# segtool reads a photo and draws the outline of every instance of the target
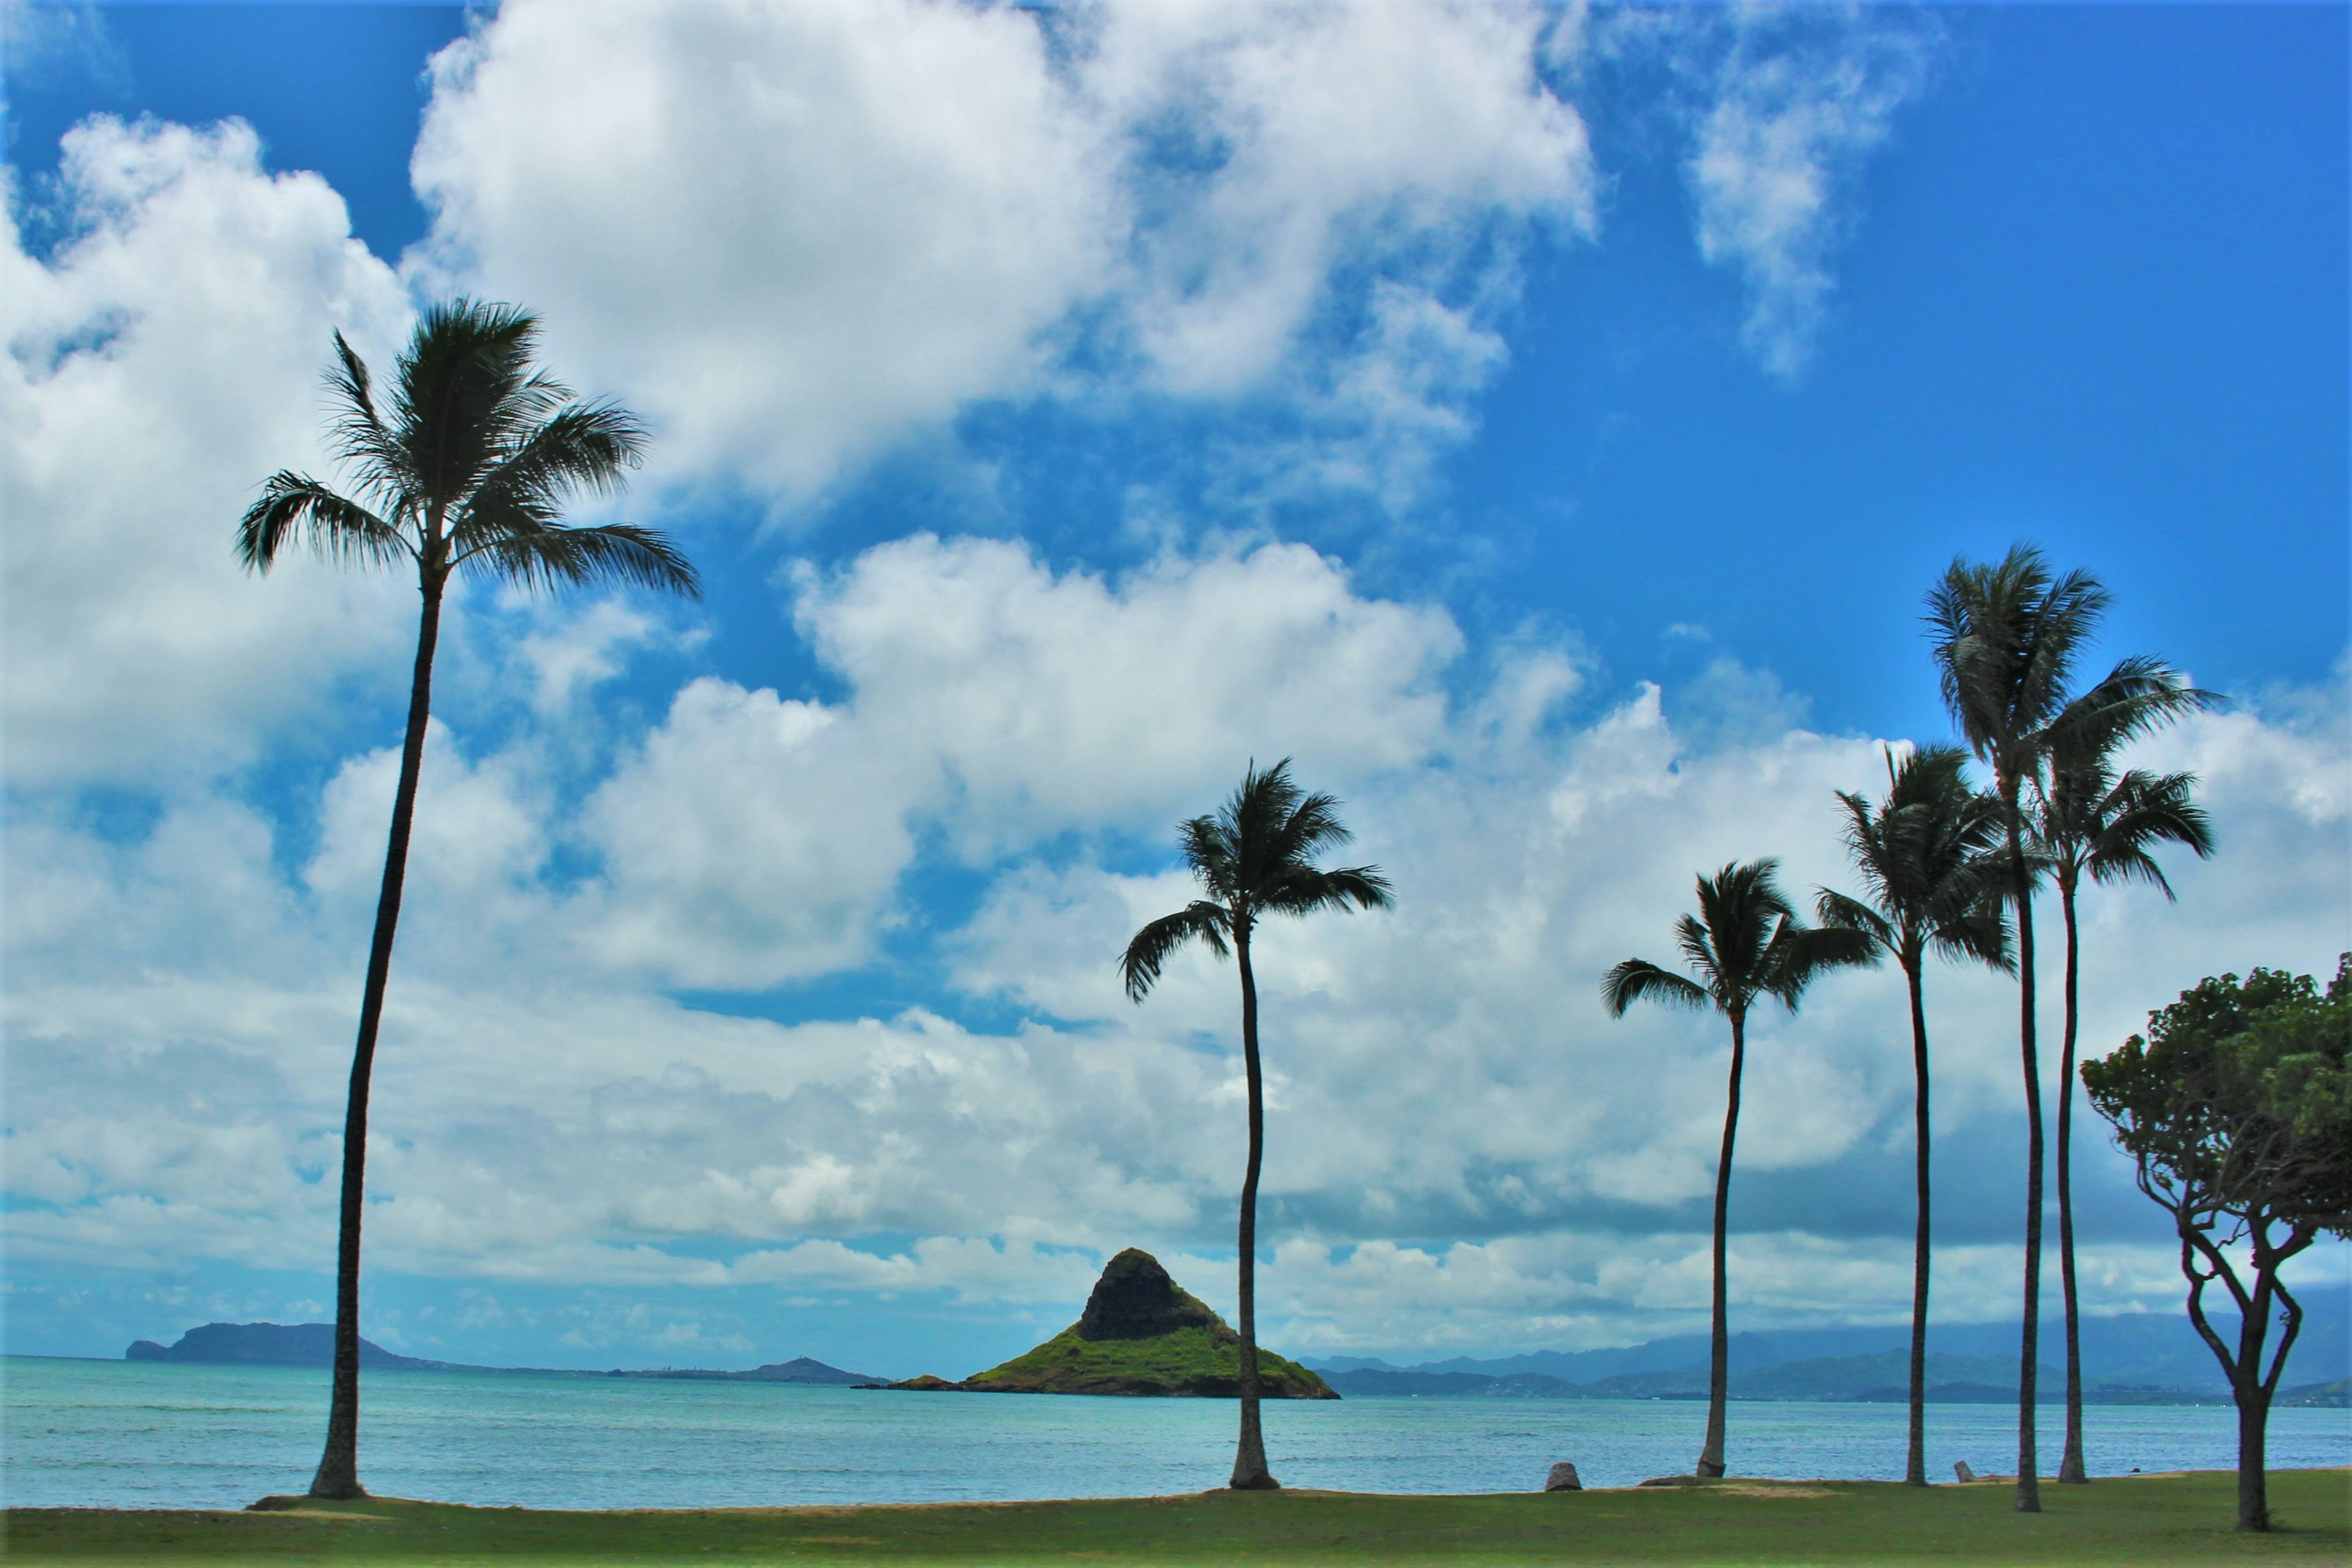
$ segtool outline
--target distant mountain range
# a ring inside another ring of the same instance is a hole
[[[330,1367],[333,1364],[333,1325],[326,1323],[290,1325],[269,1323],[232,1324],[216,1322],[190,1330],[170,1347],[147,1339],[133,1342],[124,1353],[127,1360],[214,1364]],[[838,1369],[807,1357],[737,1371],[684,1368],[585,1372],[570,1369],[488,1367],[404,1356],[361,1339],[360,1360],[362,1369],[559,1373],[562,1375],[698,1381],[735,1381],[845,1386],[876,1382],[871,1376]]]
[[[1704,1398],[1708,1349],[1706,1336],[1690,1333],[1631,1346],[1579,1352],[1545,1352],[1486,1360],[1458,1357],[1400,1367],[1376,1357],[1308,1358],[1307,1363],[1348,1397]],[[1898,1401],[1907,1398],[1908,1329],[1894,1326],[1765,1331],[1734,1335],[1729,1345],[1733,1398]],[[2103,1404],[2227,1403],[2231,1393],[2219,1367],[2183,1312],[2083,1319],[2082,1329],[2086,1401]],[[1939,1403],[2009,1402],[2016,1397],[2018,1325],[1995,1323],[1930,1328],[1927,1398]],[[2345,1404],[2347,1374],[2352,1374],[2352,1291],[2307,1291],[2305,1315],[2281,1390],[2281,1403]],[[2040,1393],[2043,1400],[2063,1400],[2062,1326],[2045,1313]],[[2210,1321],[2225,1339],[2234,1340],[2238,1319],[2216,1314]]]

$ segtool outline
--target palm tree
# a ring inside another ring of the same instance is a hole
[[[639,460],[646,433],[635,416],[610,403],[575,403],[569,389],[532,366],[537,319],[515,307],[459,300],[428,309],[399,359],[390,407],[378,409],[368,368],[338,331],[328,388],[339,406],[332,429],[336,452],[357,479],[353,500],[291,470],[274,474],[241,521],[236,549],[247,568],[266,574],[283,551],[299,544],[336,563],[415,570],[423,603],[404,740],[351,1075],[342,1153],[334,1372],[326,1445],[310,1493],[341,1500],[365,1495],[357,1477],[359,1268],[368,1097],[429,716],[431,673],[446,587],[459,570],[536,588],[612,582],[698,595],[697,573],[662,534],[634,526],[566,527],[556,520],[568,494],[613,492]]]
[[[2077,1039],[2079,949],[2076,902],[2084,875],[2099,883],[2147,881],[2171,900],[2175,894],[2150,851],[2161,842],[2180,843],[2202,858],[2213,851],[2210,821],[2192,799],[2196,778],[2185,773],[2115,773],[2112,758],[2120,742],[2109,713],[2106,722],[2060,725],[2044,773],[2034,832],[2038,849],[2051,869],[2060,896],[2065,933],[2063,1047],[2055,1170],[2058,1202],[2066,1365],[2066,1436],[2058,1479],[2063,1483],[2086,1482],[2081,1413],[2082,1382],[2071,1185],[2071,1117]],[[2215,700],[2175,681],[2185,698],[2203,705]]]
[[[1711,1357],[1707,1430],[1696,1474],[1706,1479],[1723,1476],[1725,1409],[1727,1387],[1727,1202],[1741,1091],[1746,1024],[1752,1006],[1769,995],[1793,1014],[1807,985],[1826,966],[1874,963],[1876,956],[1858,932],[1805,929],[1777,885],[1778,860],[1770,858],[1726,865],[1713,877],[1697,878],[1698,916],[1683,915],[1676,923],[1676,940],[1697,982],[1641,959],[1626,959],[1609,971],[1602,983],[1603,1001],[1612,1016],[1621,1018],[1638,999],[1702,1009],[1711,1005],[1727,1019],[1733,1036],[1726,1117],[1717,1169],[1713,1215]]]
[[[1930,1074],[1923,987],[1924,961],[1931,951],[1948,960],[1979,962],[2005,971],[2010,968],[2008,931],[1996,883],[1988,877],[1987,857],[2000,837],[1998,806],[1970,787],[1963,775],[1966,752],[1941,745],[1915,752],[1898,766],[1888,754],[1889,794],[1876,808],[1859,794],[1838,792],[1848,818],[1845,835],[1849,853],[1868,890],[1867,902],[1825,889],[1816,903],[1823,927],[1854,931],[1895,960],[1907,979],[1915,1070],[1915,1152],[1916,1201],[1906,1484],[1927,1486],[1924,1445],[1925,1360],[1930,1275]]]
[[[2085,571],[2053,576],[2040,551],[2020,542],[2000,563],[1977,566],[1957,558],[1927,597],[1927,618],[1944,703],[1975,755],[1992,768],[2009,866],[2006,892],[2016,910],[2021,1052],[2028,1126],[2028,1168],[2020,1388],[2020,1434],[2016,1509],[2041,1511],[2035,1426],[2043,1195],[2044,1142],[2037,1050],[2032,895],[2040,869],[2029,847],[2023,792],[2041,784],[2044,763],[2057,744],[2096,731],[2111,731],[2120,741],[2192,704],[2190,697],[2154,661],[2127,658],[2091,692],[2070,702],[2066,689],[2112,596]]]
[[[1194,817],[1179,827],[1184,860],[1206,896],[1147,924],[1133,936],[1120,962],[1125,990],[1139,1004],[1149,994],[1171,953],[1196,937],[1221,959],[1231,951],[1239,970],[1247,1098],[1248,1152],[1238,1221],[1238,1330],[1240,1347],[1241,1421],[1236,1458],[1229,1485],[1235,1489],[1273,1489],[1278,1485],[1268,1469],[1264,1450],[1254,1309],[1255,1205],[1262,1162],[1264,1116],[1257,998],[1251,957],[1253,932],[1263,917],[1300,916],[1321,910],[1388,908],[1392,902],[1391,884],[1376,866],[1320,869],[1312,863],[1318,852],[1349,842],[1353,835],[1338,820],[1339,801],[1326,794],[1304,794],[1291,780],[1286,758],[1261,773],[1252,763],[1236,792],[1215,815]]]

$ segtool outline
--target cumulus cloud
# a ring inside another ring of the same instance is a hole
[[[1018,543],[919,536],[870,550],[836,573],[805,567],[795,584],[795,616],[819,658],[851,688],[848,701],[829,706],[706,677],[680,691],[667,717],[589,802],[588,823],[609,868],[606,910],[593,940],[601,952],[692,984],[755,987],[855,964],[867,954],[922,830],[940,830],[954,853],[981,864],[1060,833],[1126,829],[1174,818],[1251,757],[1295,752],[1350,775],[1410,765],[1436,745],[1444,721],[1436,679],[1461,646],[1458,631],[1440,611],[1359,597],[1337,563],[1298,545],[1158,561],[1116,580],[1080,569],[1055,573]]]
[[[1381,425],[1391,441],[1447,440],[1502,355],[1491,308],[1508,297],[1511,242],[1532,223],[1590,226],[1591,173],[1582,121],[1537,76],[1534,13],[1490,4],[1106,5],[1053,13],[907,0],[849,7],[733,2],[677,9],[514,0],[440,57],[413,174],[436,218],[421,274],[540,305],[560,359],[600,385],[625,386],[663,424],[666,472],[804,495],[862,458],[986,399],[1135,392],[1223,398],[1268,390],[1304,401],[1344,437]]]
[[[230,553],[234,526],[260,479],[282,465],[320,468],[318,376],[334,328],[373,352],[402,331],[408,306],[394,275],[352,237],[343,201],[315,174],[265,175],[253,132],[236,121],[205,131],[99,118],[67,134],[56,198],[70,237],[45,259],[28,254],[11,216],[0,263],[8,353],[0,367],[0,467],[9,525],[5,631],[7,769],[15,781],[127,781],[251,760],[275,725],[314,715],[337,678],[380,660],[403,617],[391,585],[290,562],[266,583],[246,577]]]

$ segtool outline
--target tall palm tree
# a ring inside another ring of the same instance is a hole
[[[1194,817],[1179,827],[1184,859],[1206,896],[1147,924],[1133,936],[1120,962],[1125,990],[1139,1004],[1150,993],[1170,954],[1196,938],[1221,959],[1231,952],[1239,971],[1247,1100],[1248,1152],[1238,1220],[1238,1320],[1241,1405],[1237,1454],[1229,1485],[1235,1489],[1273,1489],[1278,1485],[1266,1466],[1260,1420],[1260,1389],[1254,1308],[1255,1208],[1263,1151],[1264,1115],[1257,1001],[1251,945],[1258,921],[1272,915],[1302,916],[1318,910],[1386,908],[1392,904],[1391,886],[1376,866],[1320,869],[1313,862],[1318,853],[1349,842],[1352,836],[1338,818],[1339,802],[1328,794],[1304,794],[1289,777],[1289,758],[1262,772],[1251,763],[1239,788],[1215,815]]]
[[[1727,1242],[1728,1196],[1743,1075],[1746,1024],[1752,1007],[1769,996],[1794,1013],[1805,988],[1827,966],[1875,963],[1868,943],[1855,931],[1804,928],[1777,884],[1778,860],[1769,858],[1744,864],[1733,863],[1696,881],[1700,913],[1679,918],[1675,939],[1696,982],[1643,959],[1626,959],[1609,971],[1602,983],[1603,1002],[1613,1017],[1621,1017],[1639,999],[1698,1009],[1712,1006],[1727,1019],[1733,1036],[1726,1114],[1716,1182],[1713,1225],[1709,1405],[1706,1438],[1695,1473],[1706,1479],[1723,1476],[1725,1410],[1727,1389]]]
[[[2007,893],[2016,910],[2021,1056],[2027,1112],[2028,1167],[2020,1387],[2020,1433],[2016,1509],[2041,1511],[2035,1426],[2043,1197],[2044,1140],[2037,1049],[2035,971],[2032,900],[2040,868],[2031,849],[2024,800],[2055,746],[2077,735],[2111,731],[2120,741],[2181,710],[2189,699],[2153,660],[2126,659],[2090,692],[2070,701],[2066,690],[2112,596],[2086,572],[2055,576],[2039,550],[2019,542],[1999,563],[1974,565],[1957,558],[1928,595],[1927,618],[1944,703],[1974,754],[1993,770],[2009,865]]]
[[[429,308],[397,363],[390,405],[379,409],[368,368],[338,331],[328,385],[338,408],[332,429],[336,452],[356,482],[352,498],[292,470],[274,474],[241,521],[236,548],[247,568],[265,574],[283,552],[298,545],[336,563],[416,572],[422,612],[404,744],[352,1069],[342,1152],[334,1370],[326,1447],[310,1492],[327,1499],[363,1497],[357,1472],[360,1250],[369,1088],[398,915],[430,706],[431,674],[446,588],[458,571],[539,588],[610,582],[698,595],[697,573],[662,534],[626,524],[569,528],[557,520],[571,493],[612,493],[640,459],[646,433],[635,416],[608,402],[583,403],[533,364],[537,319],[516,307],[459,300]]]
[[[2066,1436],[2058,1479],[2063,1484],[2087,1481],[2083,1448],[2081,1357],[2071,1191],[2071,1130],[2077,1039],[2079,953],[2077,897],[2084,875],[2100,884],[2144,881],[2173,899],[2173,890],[2151,852],[2159,843],[2182,844],[2202,858],[2213,850],[2210,820],[2193,800],[2194,774],[2129,772],[2116,776],[2113,758],[2121,742],[2111,711],[2103,721],[2058,725],[2039,795],[2035,838],[2060,895],[2065,937],[2063,1045],[2055,1159],[2066,1363]],[[2216,700],[2175,681],[2184,699],[2204,705]]]
[[[1916,751],[1897,765],[1888,754],[1889,791],[1875,808],[1860,794],[1838,792],[1847,816],[1845,843],[1867,889],[1867,901],[1824,890],[1816,904],[1823,927],[1855,931],[1896,962],[1906,976],[1915,1065],[1915,1256],[1906,1483],[1927,1486],[1924,1449],[1925,1357],[1930,1278],[1930,1072],[1923,984],[1924,963],[1931,952],[1950,961],[1982,963],[2006,972],[2011,966],[2007,927],[1996,881],[1988,876],[1987,857],[2001,837],[1997,805],[1970,787],[1963,774],[1967,754],[1956,747],[1937,746]]]

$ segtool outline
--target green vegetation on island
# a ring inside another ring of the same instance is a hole
[[[913,1379],[899,1387],[980,1392],[1234,1398],[1241,1394],[1241,1342],[1238,1334],[1204,1303],[1178,1286],[1154,1257],[1130,1247],[1114,1258],[1100,1275],[1079,1321],[1024,1354],[956,1384],[935,1379]],[[1315,1372],[1261,1349],[1258,1352],[1258,1388],[1262,1397],[1332,1399],[1339,1397]]]
[[[1906,1488],[1895,1482],[1725,1481],[1638,1489],[1454,1496],[1392,1496],[1295,1490],[1066,1501],[692,1510],[559,1511],[359,1500],[329,1503],[288,1498],[268,1511],[16,1510],[5,1516],[7,1558],[26,1564],[357,1563],[640,1564],[722,1561],[738,1564],[1028,1563],[1032,1563],[1362,1564],[1389,1563],[1633,1564],[2130,1564],[2137,1568],[2231,1564],[2342,1564],[2352,1551],[2352,1473],[2334,1469],[2278,1472],[2272,1478],[2276,1521],[2270,1533],[2237,1532],[2227,1522],[2233,1479],[2224,1471],[2111,1479],[2055,1492],[2038,1519],[2019,1521],[2006,1483]]]

